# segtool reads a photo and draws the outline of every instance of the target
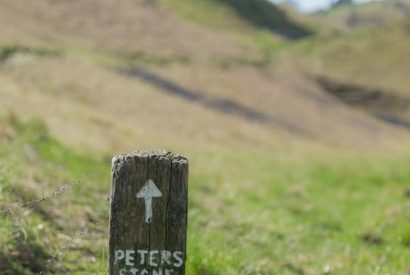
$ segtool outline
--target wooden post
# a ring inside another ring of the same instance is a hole
[[[112,164],[112,180],[109,249],[109,260],[108,275],[180,275],[185,274],[187,217],[188,207],[188,162],[186,158],[163,150],[139,152],[114,157]]]

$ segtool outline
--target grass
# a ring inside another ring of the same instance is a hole
[[[97,230],[99,226],[95,225],[97,221],[105,223],[106,209],[106,187],[94,183],[109,175],[102,161],[94,160],[82,155],[72,152],[50,137],[40,121],[32,121],[24,124],[12,119],[10,128],[14,135],[6,145],[1,147],[1,165],[4,177],[2,184],[2,200],[3,208],[10,208],[10,214],[1,216],[5,223],[1,222],[1,230],[8,233],[3,241],[7,244],[0,252],[4,256],[0,261],[7,263],[0,268],[4,274],[30,274],[42,271],[49,272],[90,272],[94,274],[100,271],[99,261],[103,261],[102,254],[105,248],[98,240],[106,232]],[[92,210],[89,205],[98,206]],[[89,181],[95,184],[82,184]]]
[[[408,267],[406,260],[409,256],[408,247],[401,241],[407,234],[409,201],[404,195],[404,191],[410,179],[403,160],[376,160],[365,157],[345,156],[330,162],[321,158],[309,160],[309,164],[304,162],[290,163],[261,159],[259,155],[256,159],[245,159],[240,167],[247,167],[241,171],[229,172],[231,185],[235,189],[246,188],[229,200],[226,195],[219,199],[225,202],[217,206],[217,211],[223,213],[225,221],[208,221],[210,226],[215,226],[214,232],[227,232],[223,238],[222,246],[230,250],[226,253],[234,259],[249,259],[236,262],[236,270],[244,270],[268,274],[275,272],[279,274],[291,273],[296,270],[309,274],[319,274],[328,267],[336,274],[405,274]],[[365,238],[366,234],[373,234],[382,239],[381,243]],[[249,188],[244,187],[243,178],[247,178]],[[216,193],[229,194],[227,189]],[[221,240],[216,233],[216,244]],[[249,163],[255,163],[255,167],[249,167]],[[382,261],[383,256],[389,258]],[[252,180],[248,178],[251,174]]]
[[[42,56],[57,57],[61,56],[61,53],[57,51],[48,49],[40,48],[33,48],[17,45],[12,45],[10,46],[5,46],[1,48],[0,49],[0,62],[3,62],[15,54],[20,53],[26,53],[28,54]]]
[[[195,156],[191,170],[188,253],[188,274],[398,274],[407,274],[410,267],[407,260],[410,256],[410,200],[407,194],[410,181],[410,173],[406,165],[410,160],[410,155],[405,153],[395,156],[377,155],[337,154],[326,152],[300,156],[269,156],[257,150],[238,153],[204,152],[203,156]],[[14,118],[2,120],[2,129],[8,128],[11,138],[1,138],[1,207],[13,209],[10,215],[2,215],[0,228],[2,244],[0,252],[1,270],[12,270],[13,274],[29,274],[42,270],[48,272],[69,272],[73,274],[104,274],[106,257],[108,206],[106,199],[109,191],[110,172],[109,161],[100,160],[97,156],[75,153],[48,135],[42,123],[38,121],[23,123]],[[22,208],[25,201],[35,201],[42,198],[46,198]],[[70,187],[60,189],[63,184]],[[203,169],[195,169],[199,164]]]
[[[187,1],[163,0],[164,4],[172,8],[182,15],[187,19],[206,26],[219,29],[238,32],[245,31],[258,31],[258,29],[263,29],[270,30],[272,34],[291,39],[301,38],[312,34],[308,27],[298,23],[288,15],[286,11],[266,1],[262,0],[251,1],[247,0],[240,0],[234,1],[230,0],[214,1],[216,0],[208,1],[201,0],[193,2]]]
[[[402,20],[406,18],[410,9],[409,1],[396,0],[398,1],[373,1],[359,5],[340,6],[326,11],[319,12],[312,16],[335,31],[340,32],[348,32],[355,29],[362,29],[380,26],[393,21]]]
[[[401,21],[384,25],[380,27],[352,32],[347,34],[317,37],[303,41],[296,46],[297,50],[289,53],[295,55],[297,59],[313,72],[332,76],[350,83],[354,82],[367,86],[379,87],[396,91],[404,95],[408,94],[410,83],[404,75],[409,69],[409,61],[408,32],[409,20],[403,20]],[[394,40],[394,44],[390,43]]]
[[[189,1],[167,0],[163,0],[164,4],[171,8],[175,10],[189,20],[206,26],[214,28],[218,28],[222,27],[226,30],[237,29],[245,29],[252,30],[251,26],[245,22],[231,9],[227,6],[221,4],[215,1],[208,1],[200,0],[195,2],[189,3]],[[228,17],[231,20],[227,20]]]
[[[304,139],[197,106],[180,98],[168,96],[137,79],[125,78],[110,68],[131,64],[154,67],[168,79],[219,98],[225,98],[270,114],[274,118],[305,127],[327,141],[352,145],[374,142],[373,134],[391,138],[385,129],[377,126],[375,132],[361,132],[360,117],[347,106],[343,114],[338,105],[316,105],[298,93],[315,89],[294,70],[269,72],[270,66],[282,67],[291,61],[270,64],[270,58],[278,53],[307,55],[298,62],[306,62],[309,73],[326,71],[352,79],[386,82],[389,87],[407,87],[407,65],[397,66],[397,74],[386,73],[385,66],[405,60],[407,47],[391,48],[391,41],[403,41],[407,25],[389,26],[380,33],[376,30],[338,36],[311,38],[295,44],[273,35],[269,29],[256,27],[230,7],[213,1],[186,1],[164,0],[173,10],[201,26],[194,26],[168,18],[173,30],[188,29],[183,36],[170,33],[168,37],[206,37],[192,46],[169,40],[156,40],[161,32],[150,32],[151,24],[136,29],[140,11],[124,1],[121,10],[125,15],[114,29],[119,36],[106,45],[107,49],[94,50],[93,45],[104,45],[108,39],[99,36],[104,29],[87,9],[73,15],[72,22],[85,22],[84,32],[74,29],[70,30],[95,42],[82,44],[62,32],[61,37],[70,41],[66,46],[52,41],[41,43],[65,53],[56,59],[53,51],[6,42],[0,50],[2,108],[15,110],[21,117],[12,115],[0,117],[0,274],[36,274],[42,271],[47,274],[105,274],[106,266],[111,153],[131,148],[162,147],[187,155],[191,163],[187,275],[272,274],[408,274],[410,253],[410,171],[408,167],[410,152],[401,142],[400,151],[352,152],[341,146],[333,149],[312,146]],[[221,42],[213,55],[208,46],[232,34],[244,43],[234,47],[257,46],[259,55],[252,50],[231,54],[231,42]],[[219,66],[210,66],[195,59],[198,52],[209,51],[206,61]],[[156,38],[142,48],[139,43],[143,33]],[[112,14],[108,0],[101,8],[102,14]],[[15,35],[31,31],[16,24]],[[174,51],[159,52],[167,42]],[[320,90],[311,94],[313,99],[322,99]],[[124,39],[126,45],[110,45]],[[186,55],[185,48],[198,50]],[[34,114],[42,119],[26,120]],[[120,32],[123,25],[132,28]],[[381,50],[387,57],[378,58]],[[125,40],[129,36],[139,39]]]
[[[208,1],[204,0],[194,1],[162,0],[165,6],[169,7],[184,18],[197,24],[202,25],[215,31],[222,32],[239,37],[244,44],[255,45],[263,55],[252,63],[269,62],[269,58],[285,45],[288,44],[282,39],[280,34],[270,30],[270,27],[278,25],[276,21],[281,21],[282,24],[286,25],[285,20],[280,15],[278,19],[274,15],[268,16],[264,16],[262,22],[253,22],[256,20],[250,20],[261,18],[258,15],[258,3],[256,7],[246,8],[245,6],[253,3],[245,1],[241,1],[241,5],[237,8],[235,5],[231,6],[232,1]],[[251,11],[242,17],[237,10],[248,10]],[[279,12],[273,7],[269,7],[268,10],[273,10],[275,14]],[[246,63],[246,58],[242,58]],[[257,27],[263,25],[265,27]],[[261,57],[262,61],[258,61]]]

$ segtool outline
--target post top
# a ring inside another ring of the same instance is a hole
[[[153,149],[151,150],[143,150],[115,156],[112,160],[112,164],[118,164],[134,158],[146,158],[160,160],[165,160],[165,159],[169,160],[173,163],[188,164],[188,159],[178,154],[173,153],[167,150],[161,149]]]

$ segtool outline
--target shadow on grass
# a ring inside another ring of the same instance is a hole
[[[235,116],[253,123],[257,123],[274,128],[279,127],[287,130],[292,133],[308,136],[308,133],[302,128],[284,119],[273,117],[268,114],[247,106],[238,103],[233,100],[229,99],[205,96],[203,92],[190,89],[178,84],[144,68],[138,67],[131,67],[126,69],[121,69],[120,73],[142,80],[156,87],[161,91],[165,93],[177,96],[191,102],[201,105],[206,108],[226,114]]]
[[[50,256],[43,247],[36,242],[32,237],[28,235],[22,230],[17,230],[14,234],[15,238],[16,246],[14,250],[6,255],[5,253],[0,251],[0,275],[7,275],[26,274],[29,272],[35,274],[52,273],[52,270],[50,270],[48,263]]]
[[[393,126],[399,127],[410,130],[410,120],[404,115],[410,107],[410,98],[401,95],[394,91],[385,90],[380,88],[376,88],[341,82],[327,77],[319,76],[316,80],[319,85],[328,93],[347,105],[365,110],[378,119]]]
[[[33,48],[24,46],[16,45],[9,45],[11,46],[0,47],[0,62],[4,62],[5,61],[14,55],[18,53],[25,53],[40,56],[56,57],[60,57],[62,55],[60,52],[53,50],[42,48]]]
[[[263,0],[220,0],[231,7],[243,18],[255,26],[265,28],[275,33],[292,40],[300,39],[313,34],[312,31],[290,19],[285,11],[273,5],[269,1]]]

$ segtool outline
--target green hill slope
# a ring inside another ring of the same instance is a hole
[[[350,106],[360,109],[399,127],[410,128],[410,94],[410,83],[407,76],[410,69],[410,53],[408,29],[409,29],[410,2],[406,0],[397,0],[393,1],[376,1],[360,5],[346,3],[339,5],[335,5],[331,10],[311,15],[322,26],[320,33],[316,36],[301,42],[295,48],[283,52],[282,62],[292,61],[296,63],[295,67],[301,68],[313,77],[326,92]]]
[[[254,1],[248,0],[242,0],[236,1],[232,0],[214,1],[198,1],[194,2],[188,1],[163,0],[164,3],[169,5],[184,13],[192,19],[198,19],[199,22],[218,25],[222,27],[232,20],[245,21],[241,23],[237,22],[238,25],[247,23],[256,27],[266,29],[279,36],[289,39],[295,39],[304,37],[312,34],[312,31],[301,23],[298,23],[295,19],[290,17],[286,10],[280,8],[265,0],[258,0]],[[215,21],[211,19],[218,16],[220,20]],[[227,17],[222,18],[223,14]]]
[[[320,22],[338,31],[347,31],[372,27],[381,26],[387,23],[402,20],[410,16],[410,1],[406,0],[390,0],[388,1],[374,1],[369,3],[358,5],[344,5],[336,6],[328,11],[317,13],[314,17]]]
[[[386,24],[380,27],[362,30],[338,36],[326,36],[301,43],[297,50],[286,53],[285,59],[293,59],[298,65],[315,77],[326,78],[331,81],[321,82],[322,86],[330,93],[340,98],[345,102],[349,102],[362,109],[374,113],[382,117],[396,117],[398,124],[410,126],[410,110],[409,106],[410,98],[410,82],[407,76],[410,69],[410,41],[408,33],[410,20],[403,20],[398,22]]]

